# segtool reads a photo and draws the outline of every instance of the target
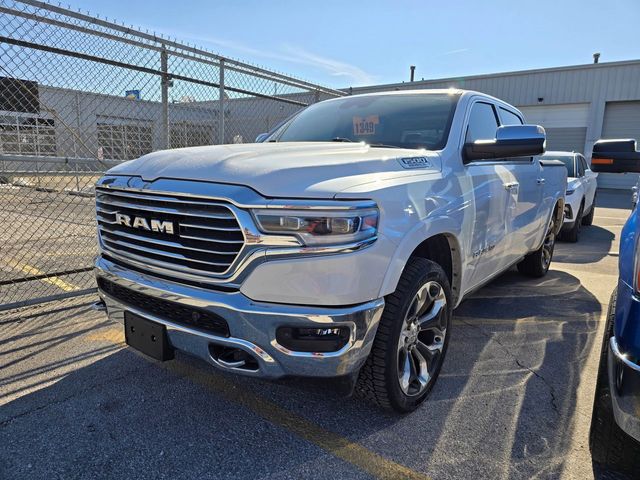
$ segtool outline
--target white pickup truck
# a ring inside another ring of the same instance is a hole
[[[96,196],[100,252],[95,266],[100,294],[110,317],[124,324],[128,344],[159,360],[171,359],[176,349],[201,358],[221,369],[270,379],[285,376],[340,377],[350,389],[384,407],[406,412],[415,409],[427,396],[439,374],[451,338],[452,312],[465,296],[515,264],[527,275],[544,276],[551,262],[556,234],[562,226],[567,169],[560,162],[540,160],[546,136],[541,126],[523,125],[521,112],[508,104],[480,93],[450,89],[367,94],[329,100],[309,106],[272,133],[264,143],[198,147],[156,152],[113,168],[97,183]]]

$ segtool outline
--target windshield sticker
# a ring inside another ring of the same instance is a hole
[[[370,135],[374,135],[375,133],[376,127],[379,123],[379,115],[371,115],[366,117],[354,116],[353,119],[353,132],[355,136]]]
[[[432,166],[430,160],[426,157],[408,157],[399,159],[401,166],[406,169],[413,169],[428,168]]]

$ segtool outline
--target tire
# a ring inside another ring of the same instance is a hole
[[[596,198],[594,195],[594,197],[589,214],[583,217],[582,220],[582,225],[586,226],[590,226],[592,225],[595,212],[596,204]]]
[[[451,292],[448,277],[440,266],[432,261],[416,257],[410,259],[399,281],[396,291],[385,298],[386,303],[370,354],[360,371],[355,390],[357,395],[383,408],[405,413],[415,410],[428,396],[439,375],[449,343],[452,313]],[[419,324],[431,328],[420,331]]]
[[[609,340],[613,333],[616,297],[616,292],[614,290],[608,312],[599,365],[589,439],[589,445],[593,462],[597,464],[604,469],[633,474],[633,478],[637,478],[640,474],[640,444],[622,430],[616,423],[613,411],[608,375],[608,363]]]
[[[548,271],[552,260],[555,247],[556,236],[554,232],[555,223],[553,217],[548,226],[543,243],[540,248],[524,257],[524,259],[517,264],[518,271],[522,274],[532,277],[537,278],[543,277]]]
[[[580,228],[581,228],[584,208],[584,200],[576,215],[575,221],[573,227],[562,235],[562,239],[568,242],[575,243],[578,241]]]

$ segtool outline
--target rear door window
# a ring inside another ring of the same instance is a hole
[[[494,107],[491,104],[482,102],[476,102],[472,107],[465,139],[466,142],[473,142],[477,140],[490,140],[495,138],[496,133],[498,126],[498,121]]]
[[[502,122],[501,121],[502,125],[522,125],[523,123],[521,118],[513,112],[510,111],[502,107],[499,108]]]

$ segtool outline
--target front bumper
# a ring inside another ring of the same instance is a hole
[[[640,366],[621,351],[615,336],[610,338],[608,353],[608,376],[614,414],[617,425],[635,440],[640,441]]]
[[[102,290],[98,291],[105,302],[109,318],[124,324],[124,312],[128,311],[165,325],[169,343],[175,349],[198,357],[219,368],[247,375],[271,378],[287,376],[334,377],[346,376],[357,372],[369,354],[384,306],[384,299],[379,299],[353,306],[341,307],[311,307],[255,302],[239,292],[222,292],[162,280],[127,269],[99,256],[95,265],[96,276],[142,294],[214,314],[227,322],[230,336],[226,337],[174,322],[159,315],[151,314],[138,306],[124,303]],[[325,353],[297,352],[286,349],[276,341],[276,329],[281,326],[304,328],[319,328],[348,327],[350,331],[349,341],[338,351]],[[231,366],[214,358],[211,347],[225,347],[242,350],[256,360],[258,368],[254,370]]]

